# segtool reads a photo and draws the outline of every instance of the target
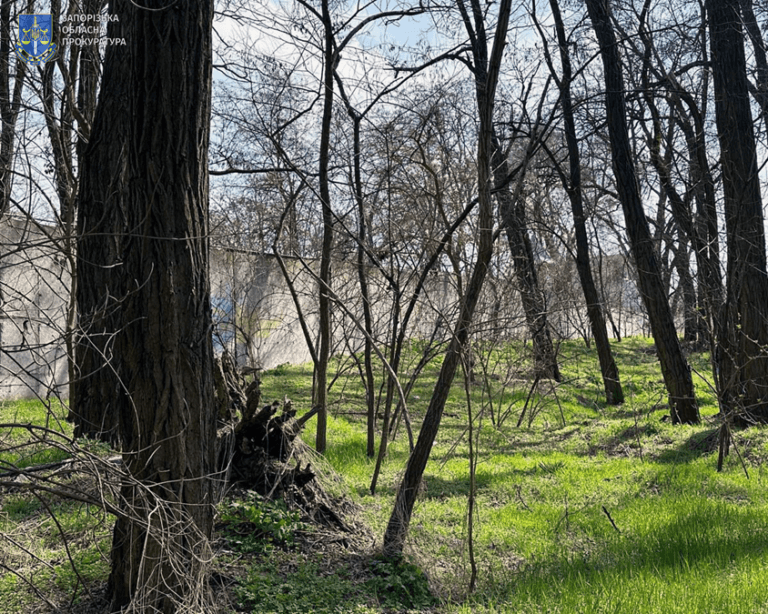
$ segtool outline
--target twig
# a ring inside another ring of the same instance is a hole
[[[32,490],[32,493],[45,508],[53,522],[55,523],[62,540],[63,545],[72,569],[76,576],[78,581],[83,587],[90,598],[93,599],[93,595],[81,575],[74,560],[73,559],[69,547],[67,537],[59,521],[44,498],[38,493]],[[77,585],[73,591],[72,602],[74,602],[77,591]]]
[[[0,474],[0,479],[18,476],[23,476],[28,473],[33,473],[62,468],[72,464],[72,470],[76,471],[75,463],[83,459],[70,458],[61,461],[21,468],[14,467]],[[103,459],[107,462],[118,465],[122,462],[122,456],[113,456],[107,459]]]
[[[622,533],[621,532],[612,518],[610,514],[605,506],[602,506],[602,510],[605,514],[613,527],[620,535]]]
[[[70,465],[74,464],[75,459],[66,459],[66,460],[28,467],[21,469],[13,468],[7,471],[0,473],[0,479],[22,475],[29,472],[38,472],[47,470],[60,468],[70,464]]]
[[[517,428],[520,428],[521,425],[526,413],[529,403],[538,383],[540,379],[540,374],[537,374],[527,396],[524,406],[517,423]]]
[[[516,489],[516,491],[517,497],[522,505],[526,510],[530,512],[531,510],[524,500],[522,496],[521,490],[521,486],[517,484]]]

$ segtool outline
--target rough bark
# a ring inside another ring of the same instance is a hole
[[[739,422],[768,422],[768,291],[763,214],[754,131],[749,98],[743,37],[738,0],[707,0],[706,5],[710,27],[710,39],[716,118],[723,171],[724,204],[728,250],[727,273],[727,293],[722,322],[723,329],[718,349],[723,407],[739,412]]]
[[[127,483],[122,489],[124,516],[117,519],[114,531],[109,589],[113,611],[130,604],[145,611],[175,612],[182,602],[203,598],[186,590],[199,576],[216,505],[216,419],[214,399],[209,273],[207,152],[209,138],[213,1],[189,0],[183,4],[149,0],[140,7],[129,0],[116,0],[109,8],[120,20],[110,23],[110,37],[124,37],[128,45],[107,48],[101,93],[90,141],[84,155],[79,208],[78,301],[88,342],[80,348],[82,378],[77,386],[77,412],[95,419],[109,407],[109,425],[122,443],[124,463],[137,483]]]
[[[569,178],[562,177],[571,204],[576,242],[576,265],[586,304],[588,316],[597,351],[606,397],[607,404],[620,404],[625,400],[619,377],[619,373],[612,353],[601,303],[590,265],[589,247],[582,193],[581,176],[581,165],[570,88],[572,73],[568,44],[557,0],[550,0],[551,7],[556,29],[563,73],[559,83],[569,162]]]
[[[614,172],[618,191],[624,214],[627,232],[638,273],[638,286],[645,305],[658,354],[663,376],[669,395],[671,418],[674,423],[698,423],[700,419],[690,369],[685,358],[678,338],[644,211],[634,166],[626,120],[626,108],[623,77],[615,34],[613,30],[605,0],[587,0],[587,7],[600,47],[604,70],[606,106]]]
[[[97,438],[119,449],[123,443],[119,425],[120,405],[124,403],[127,382],[122,382],[117,371],[120,355],[115,352],[116,333],[121,330],[121,303],[126,297],[119,278],[124,270],[123,260],[130,229],[126,211],[131,199],[130,188],[132,156],[120,146],[133,131],[130,119],[135,102],[130,101],[131,91],[123,76],[130,73],[132,53],[126,46],[107,46],[101,92],[89,142],[84,152],[80,174],[77,218],[77,275],[85,278],[76,288],[79,335],[75,351],[76,379],[71,387],[70,416],[74,423],[74,436]],[[110,23],[110,36],[119,37],[129,36],[128,24],[122,21]]]

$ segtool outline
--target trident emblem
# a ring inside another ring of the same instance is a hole
[[[19,15],[19,40],[15,48],[18,57],[29,64],[41,64],[52,58],[55,53],[56,45],[51,43],[52,35],[52,15]]]

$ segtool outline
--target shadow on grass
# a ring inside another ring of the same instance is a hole
[[[685,463],[690,462],[700,457],[709,455],[718,450],[718,439],[719,427],[700,431],[694,433],[685,441],[681,444],[675,447],[668,447],[659,454],[655,456],[655,460],[662,463],[670,463],[674,464],[683,462]]]
[[[644,423],[642,424],[632,425],[624,429],[615,435],[607,439],[598,445],[592,446],[596,451],[603,451],[609,454],[612,454],[624,449],[627,445],[632,444],[630,447],[636,446],[639,438],[642,444],[642,438],[655,435],[659,432],[659,428],[655,425],[651,423]]]
[[[533,477],[541,477],[553,476],[562,469],[566,469],[568,465],[565,461],[558,460],[553,462],[541,461],[529,467],[523,468],[516,468],[506,467],[500,471],[487,472],[480,470],[476,473],[475,480],[478,491],[493,491],[503,484],[520,484],[523,480]],[[440,475],[429,474],[429,467],[424,479],[426,486],[420,495],[423,499],[438,500],[448,497],[459,496],[464,497],[468,496],[470,488],[468,476],[458,476],[454,478],[447,478]]]

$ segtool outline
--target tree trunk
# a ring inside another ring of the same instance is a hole
[[[692,125],[694,115],[698,113],[693,97],[681,87],[673,75],[664,75],[652,65],[651,58],[655,52],[653,41],[645,25],[646,9],[641,13],[640,36],[644,45],[642,79],[643,94],[652,117],[653,135],[649,134],[650,160],[657,172],[663,192],[670,204],[670,208],[678,233],[678,248],[671,247],[676,254],[674,262],[678,271],[684,306],[685,327],[684,338],[686,342],[704,344],[712,348],[714,339],[710,315],[719,310],[719,304],[714,310],[707,305],[719,291],[719,278],[711,274],[712,264],[706,238],[709,224],[696,226],[692,215],[691,198],[695,196],[705,198],[708,190],[705,176],[699,171],[698,148],[702,146],[703,134],[697,135]],[[674,129],[678,124],[685,136],[690,156],[689,176],[694,188],[682,196],[678,192],[672,177],[672,153],[674,145]],[[669,120],[665,139],[661,115],[656,104],[655,93],[650,84],[649,74],[652,70],[656,78],[666,82],[668,100],[675,113]],[[702,301],[698,302],[690,268],[688,249],[689,242],[693,247],[699,269]],[[667,154],[661,155],[662,140],[666,140]],[[682,103],[684,99],[690,110],[690,118]],[[699,311],[700,304],[705,306],[704,311]],[[717,269],[719,274],[719,265],[714,265]]]
[[[364,382],[366,393],[367,421],[367,440],[366,451],[368,458],[373,458],[375,454],[375,383],[373,371],[372,348],[373,340],[373,318],[371,310],[367,273],[365,263],[366,228],[363,181],[361,171],[361,152],[360,133],[361,115],[353,111],[349,105],[349,113],[354,123],[354,191],[358,214],[357,271],[361,294],[365,332],[364,359]]]
[[[745,423],[768,421],[768,356],[765,349],[768,344],[768,276],[766,272],[764,225],[754,132],[746,73],[746,66],[738,0],[707,0],[706,6],[710,24],[710,42],[714,85],[716,118],[723,170],[724,202],[728,251],[727,274],[727,293],[719,349],[722,401],[726,409],[739,411],[739,421]]]
[[[696,208],[696,215],[692,215],[692,209],[673,187],[670,175],[665,165],[656,165],[663,186],[667,193],[674,218],[683,234],[689,239],[693,248],[697,266],[699,313],[699,325],[706,327],[699,333],[705,336],[714,358],[716,331],[715,323],[723,303],[718,230],[714,183],[706,153],[707,149],[702,113],[692,95],[688,92],[671,76],[667,75],[667,94],[675,111],[677,123],[685,136],[689,158],[689,184],[692,188],[692,195]]]
[[[78,282],[75,287],[78,336],[75,351],[75,368],[76,378],[71,386],[70,417],[74,423],[74,436],[100,439],[118,449],[124,444],[119,425],[120,405],[126,403],[127,383],[122,380],[118,370],[121,356],[116,351],[116,333],[122,329],[121,319],[122,301],[126,298],[123,281],[125,244],[130,237],[130,225],[125,210],[131,206],[129,156],[118,148],[134,130],[130,120],[135,102],[130,100],[133,91],[123,78],[130,73],[133,52],[126,46],[107,46],[101,90],[89,141],[83,153],[78,192],[76,267]],[[129,24],[122,20],[127,7],[122,3],[123,13],[118,14],[115,7],[110,8],[121,20],[110,24],[109,35],[116,38],[130,35]]]
[[[330,355],[331,337],[330,291],[331,277],[331,253],[333,242],[333,218],[330,199],[329,176],[330,135],[333,99],[333,75],[335,56],[333,48],[333,26],[329,10],[329,0],[322,0],[322,19],[324,30],[324,101],[321,131],[319,177],[323,224],[323,236],[319,282],[319,341],[318,360],[315,366],[316,375],[314,397],[314,404],[320,407],[317,424],[316,437],[316,450],[320,453],[324,453],[326,448],[327,414],[327,372]]]
[[[581,165],[570,91],[572,73],[567,40],[557,0],[549,0],[555,22],[563,74],[559,84],[560,88],[569,161],[569,178],[562,177],[571,204],[576,242],[576,265],[587,307],[588,316],[598,355],[606,397],[607,404],[620,404],[625,400],[619,377],[618,369],[612,354],[600,300],[591,270],[588,239],[581,187]]]
[[[21,109],[22,96],[27,68],[27,64],[18,59],[15,60],[15,74],[12,87],[10,73],[11,64],[16,55],[13,51],[13,40],[11,34],[12,21],[11,12],[12,2],[2,2],[0,6],[0,118],[2,125],[0,129],[0,219],[9,211],[13,180],[13,161],[17,120]]]
[[[414,449],[410,456],[384,536],[383,550],[386,555],[396,557],[402,554],[416,497],[437,432],[456,370],[469,335],[469,330],[493,253],[493,209],[491,196],[492,122],[498,74],[505,43],[512,0],[502,0],[490,60],[488,56],[483,17],[478,0],[471,0],[474,19],[474,28],[462,0],[458,1],[468,33],[472,40],[477,101],[480,124],[477,159],[478,169],[479,222],[477,261],[462,301],[461,312],[448,348]]]
[[[683,338],[685,342],[700,347],[706,347],[705,338],[705,329],[698,308],[699,303],[690,268],[690,257],[686,238],[678,226],[678,239],[677,248],[673,247],[675,254],[673,265],[678,274],[680,291],[683,304],[684,322],[684,334]]]
[[[648,316],[669,397],[671,416],[673,423],[698,423],[700,419],[690,369],[682,352],[662,280],[660,269],[646,220],[635,171],[626,122],[626,109],[623,78],[616,39],[604,0],[587,0],[587,7],[600,47],[605,76],[607,118],[617,187],[624,214],[629,239],[638,274],[638,285]]]
[[[766,56],[766,46],[760,28],[753,10],[752,0],[739,0],[743,23],[752,45],[754,62],[756,66],[756,82],[752,88],[752,93],[760,108],[763,121],[768,123],[768,60]]]
[[[149,0],[140,7],[129,0],[112,1],[110,10],[120,21],[110,23],[110,37],[125,38],[127,45],[107,47],[100,102],[84,160],[79,212],[78,303],[85,322],[84,334],[97,333],[95,342],[81,347],[77,407],[83,415],[96,416],[109,404],[127,468],[137,481],[122,487],[124,517],[118,518],[114,531],[109,589],[113,611],[131,603],[142,611],[174,612],[183,607],[197,609],[205,594],[200,565],[213,524],[215,493],[216,414],[214,400],[209,273],[207,155],[210,123],[213,3],[209,0],[188,0],[182,4]]]
[[[560,382],[561,378],[547,319],[547,311],[544,296],[539,286],[532,246],[527,229],[524,198],[512,193],[509,187],[510,170],[508,161],[501,148],[494,129],[492,136],[494,183],[503,227],[505,228],[519,290],[528,328],[531,335],[534,352],[535,375]]]

